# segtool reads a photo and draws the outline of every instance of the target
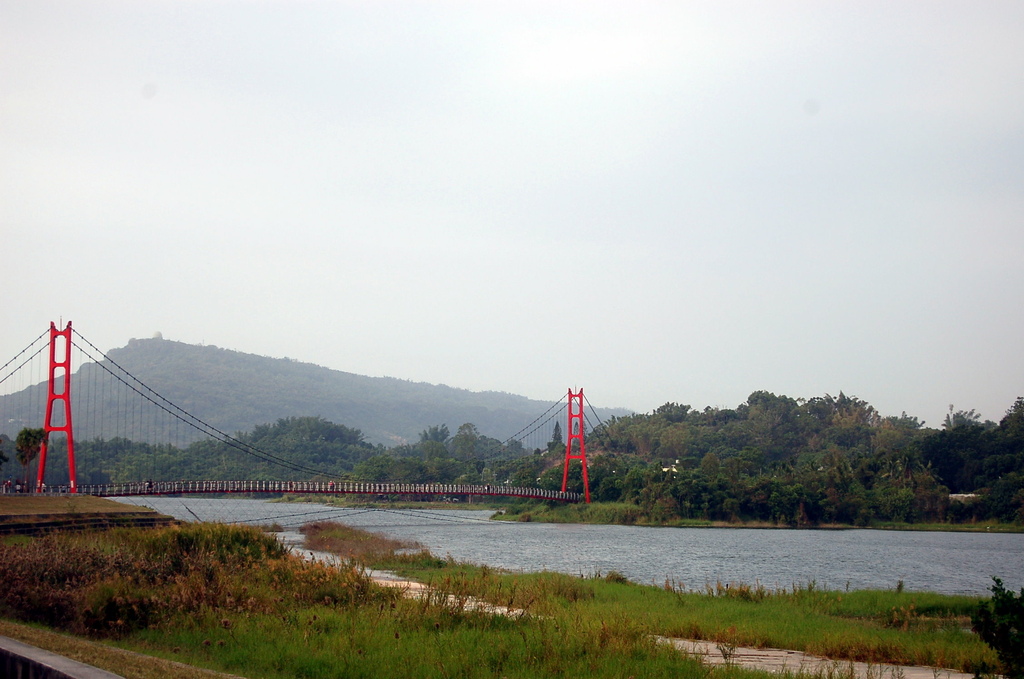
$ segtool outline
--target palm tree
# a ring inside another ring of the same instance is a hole
[[[24,482],[27,489],[28,486],[28,466],[39,454],[41,447],[47,436],[44,428],[24,428],[18,433],[15,444],[17,452],[17,459],[24,469]]]

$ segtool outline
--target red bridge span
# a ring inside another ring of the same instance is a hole
[[[105,484],[85,484],[77,486],[77,493],[105,497],[210,494],[280,494],[285,493],[306,494],[341,495],[351,494],[423,496],[446,497],[488,496],[548,500],[574,503],[584,500],[583,494],[501,484],[485,485],[422,483],[418,484],[395,483],[243,480],[227,481],[197,480],[193,481],[153,481]]]
[[[49,355],[46,405],[41,429],[26,427],[17,435],[19,451],[24,433],[26,451],[34,446],[39,463],[34,488],[25,480],[30,492],[68,492],[110,497],[125,496],[204,494],[269,494],[292,493],[335,495],[352,494],[408,496],[418,499],[481,496],[522,498],[567,502],[591,502],[585,445],[585,400],[582,388],[568,390],[566,442],[561,491],[505,485],[426,483],[242,480],[142,481],[138,482],[78,485],[71,409],[72,348],[93,359],[93,373],[105,380],[100,370],[109,375],[109,385],[116,390],[108,394],[105,385],[99,397],[94,389],[87,389],[90,398],[99,403],[109,403],[111,395],[120,409],[122,391],[128,392],[123,400],[131,405],[131,413],[118,411],[115,421],[124,424],[125,432],[139,426],[170,430],[167,426],[190,428],[240,454],[243,460],[276,465],[310,478],[327,478],[340,473],[305,466],[231,436],[186,411],[160,395],[97,349],[93,344],[76,334],[94,353],[87,351],[73,338],[70,320],[62,331],[51,322],[48,343]],[[46,482],[46,464],[48,455],[59,435],[67,456],[68,484],[59,487]],[[45,343],[32,354],[28,353],[48,334],[44,332],[18,355],[0,367],[1,374],[25,354],[30,356],[6,375],[0,374],[0,383],[27,365],[47,347]],[[512,442],[529,429],[527,436],[547,425],[557,414],[545,419],[563,401],[559,401],[504,443]],[[581,463],[583,493],[567,492],[570,466],[576,459]],[[141,471],[137,469],[132,475],[169,478],[174,471]],[[170,418],[163,424],[154,424],[151,417],[142,417],[144,408],[152,415]],[[19,415],[20,422],[31,422],[36,414],[29,409]],[[129,440],[134,438],[119,429],[115,438]],[[0,422],[16,422],[4,414]],[[0,487],[0,493],[11,492],[6,485]]]

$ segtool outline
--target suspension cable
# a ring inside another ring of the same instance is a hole
[[[549,416],[548,419],[540,423],[535,427],[524,435],[524,439],[538,431],[554,420],[560,416],[560,413],[556,412]]]
[[[587,405],[589,406],[595,417],[602,426],[606,426],[604,422],[601,419],[596,409],[590,403],[585,394],[584,395],[584,399]]]
[[[15,374],[22,368],[31,361],[48,347],[48,344],[43,344],[30,356],[0,380],[0,385]],[[0,372],[9,365],[28,349],[31,345],[24,350],[2,367],[0,367]]]
[[[49,330],[46,330],[33,340],[23,349],[6,363],[2,366],[0,366],[0,372],[2,372],[5,368],[16,360],[22,354],[31,349],[33,345],[37,342],[49,332]]]
[[[103,360],[98,359],[87,351],[79,347],[84,353],[112,376],[147,401],[204,434],[214,437],[230,447],[251,456],[292,470],[315,474],[328,474],[325,470],[308,467],[285,459],[244,442],[220,430],[178,406],[149,387],[130,372],[111,359],[75,329],[74,334],[103,357]],[[145,393],[106,366],[104,360],[115,366],[153,396]]]
[[[554,403],[543,413],[503,442],[501,446],[505,446],[513,440],[519,439],[521,434],[525,438],[536,431],[541,426],[542,426],[552,419],[550,418],[525,434],[524,436],[523,433],[547,415],[554,409],[560,406],[564,401],[566,397],[562,397],[560,400]]]

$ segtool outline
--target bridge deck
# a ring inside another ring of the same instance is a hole
[[[571,502],[579,502],[583,497],[578,493],[554,491],[537,488],[498,485],[373,483],[304,481],[266,481],[244,480],[240,481],[169,481],[108,484],[87,484],[79,486],[78,493],[104,497],[158,495],[244,493],[287,493],[335,495],[348,494],[396,495],[479,496],[513,497]]]

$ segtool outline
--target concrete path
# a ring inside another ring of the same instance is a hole
[[[709,665],[731,665],[780,673],[800,674],[818,676],[827,679],[973,679],[974,675],[946,669],[917,666],[906,666],[833,660],[790,650],[778,649],[761,649],[738,647],[733,648],[713,642],[658,637],[664,641],[689,654],[697,657]]]

